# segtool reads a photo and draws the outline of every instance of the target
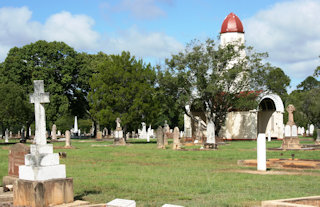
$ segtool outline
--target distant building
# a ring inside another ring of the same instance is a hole
[[[236,111],[228,112],[225,125],[220,131],[218,136],[230,140],[245,140],[256,139],[259,133],[270,133],[270,137],[282,139],[284,128],[283,122],[284,106],[280,97],[276,94],[261,92],[258,98],[259,105],[257,109],[253,109],[249,111]],[[245,44],[245,38],[243,26],[241,21],[234,13],[230,13],[224,20],[221,27],[220,45],[224,46],[228,44]],[[197,129],[202,128],[206,128],[206,121],[203,113],[190,110],[194,117],[198,117],[198,121],[193,120],[187,115],[184,116],[184,129],[186,137],[196,136],[196,133],[199,133]],[[246,54],[244,50],[240,50],[240,58],[244,58]],[[206,137],[206,130],[201,131]]]

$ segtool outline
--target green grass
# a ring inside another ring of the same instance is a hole
[[[138,143],[142,141],[133,142],[128,146],[92,147],[91,144],[100,145],[112,144],[109,142],[80,142],[73,140],[72,144],[77,149],[56,149],[55,152],[67,152],[67,158],[60,159],[61,163],[66,164],[68,177],[73,177],[74,183],[74,192],[76,199],[81,199],[96,203],[105,203],[116,198],[131,199],[136,201],[138,206],[161,206],[166,203],[187,206],[248,206],[259,205],[261,200],[265,200],[316,195],[320,195],[320,181],[319,176],[293,175],[259,175],[239,173],[234,170],[255,168],[237,166],[237,160],[250,159],[256,159],[256,141],[236,141],[220,147],[218,151],[172,151],[171,146],[164,150],[157,149],[155,142],[147,144]],[[290,158],[291,154],[295,154],[295,158],[306,159],[320,159],[320,151],[267,151],[267,158]],[[7,175],[8,156],[8,150],[1,144],[0,155],[0,176]],[[280,147],[282,141],[274,141],[267,143],[267,147]],[[320,174],[320,170],[303,170],[316,173]],[[54,143],[54,146],[63,146],[63,143]],[[311,144],[311,141],[303,141],[303,144]]]

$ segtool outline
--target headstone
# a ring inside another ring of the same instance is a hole
[[[96,135],[96,139],[101,140],[102,140],[102,132],[101,131],[97,131]]]
[[[285,137],[291,137],[292,135],[291,126],[290,125],[286,125],[285,128]]]
[[[5,143],[8,143],[9,141],[9,131],[7,128],[5,131]]]
[[[103,130],[103,136],[106,137],[108,136],[108,129],[105,127]]]
[[[66,166],[59,163],[59,153],[53,153],[53,144],[47,144],[46,135],[46,124],[44,103],[49,103],[49,93],[44,93],[44,87],[43,80],[34,80],[34,93],[30,95],[30,102],[34,103],[35,119],[35,135],[36,145],[30,145],[30,154],[25,155],[25,165],[19,165],[19,179],[15,180],[14,187],[13,206],[51,206],[65,203],[73,202],[73,182],[72,178],[66,178]],[[47,196],[47,192],[50,192],[50,196]]]
[[[21,129],[21,139],[24,140],[25,140],[25,128],[23,126]]]
[[[147,138],[147,142],[150,142],[150,138],[152,134],[151,124],[150,126],[149,124],[149,129],[148,127],[146,138]]]
[[[115,133],[114,138],[114,144],[117,145],[126,145],[126,142],[124,138],[122,128],[120,122],[121,124],[121,119],[118,117],[116,120],[116,129],[114,133]]]
[[[160,149],[165,149],[164,140],[163,130],[161,126],[159,126],[156,132],[157,142],[157,148]]]
[[[309,132],[311,136],[313,136],[314,130],[315,128],[313,124],[312,123],[309,127]]]
[[[35,119],[35,136],[36,144],[30,146],[30,152],[32,153],[25,156],[25,165],[19,166],[19,177],[20,179],[36,181],[61,178],[66,178],[66,174],[65,165],[59,164],[59,156],[57,153],[53,153],[53,144],[47,144],[46,135],[46,123],[44,103],[49,103],[49,93],[44,92],[44,87],[43,80],[34,80],[34,93],[30,95],[30,102],[34,103]]]
[[[147,137],[146,124],[147,123],[143,122],[140,124],[142,125],[142,129],[139,137],[141,139],[147,139]]]
[[[298,135],[302,135],[301,132],[301,127],[298,127]]]
[[[74,122],[74,126],[73,135],[78,136],[78,127],[77,116],[75,116]]]
[[[184,132],[182,130],[180,133],[180,138],[183,138],[184,136]]]
[[[297,130],[297,126],[296,125],[292,125],[291,129],[291,133],[292,135],[290,136],[294,137],[298,137]]]
[[[30,149],[29,146],[25,145],[26,144],[17,143],[10,148],[9,153],[9,160],[8,175],[10,176],[19,177],[19,166],[25,164],[25,155],[30,153]]]
[[[68,130],[66,130],[65,133],[65,147],[71,147],[71,132]]]
[[[268,142],[271,142],[271,133],[272,132],[268,131]]]
[[[134,131],[132,131],[132,138],[136,138],[136,132]]]
[[[60,130],[58,130],[57,135],[60,136],[62,135]]]
[[[257,170],[260,171],[266,171],[266,139],[265,134],[261,133],[258,134],[257,143]]]
[[[306,130],[306,136],[309,136],[310,135],[309,130]]]
[[[208,121],[207,128],[207,139],[206,143],[210,144],[214,144],[216,143],[215,140],[215,126],[213,121]]]
[[[179,128],[177,127],[175,127],[173,133],[173,148],[174,150],[181,149],[181,145],[179,137],[180,137]]]
[[[133,200],[119,199],[115,199],[111,201],[106,204],[106,207],[136,207],[136,202]]]
[[[317,135],[316,144],[320,144],[320,129],[317,129]]]
[[[301,130],[302,134],[303,136],[305,132],[305,128],[303,127],[301,128],[302,132]]]
[[[165,120],[164,129],[163,127],[164,141],[164,145],[167,146],[168,144],[168,138],[170,137],[168,137],[170,133],[170,128],[168,124],[167,125],[167,120]]]
[[[56,131],[57,129],[57,128],[55,124],[54,125],[53,123],[52,128],[51,134],[52,140],[56,140],[57,138],[56,134],[57,135]]]

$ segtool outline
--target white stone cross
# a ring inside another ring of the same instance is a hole
[[[35,109],[35,141],[37,145],[44,145],[47,143],[46,138],[46,126],[45,109],[43,103],[48,103],[50,102],[49,98],[49,94],[48,92],[44,92],[44,81],[42,80],[34,80],[34,93],[30,95],[30,103],[34,103]]]

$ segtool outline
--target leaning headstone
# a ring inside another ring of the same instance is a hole
[[[257,170],[260,171],[266,171],[266,139],[265,134],[261,133],[258,134],[257,143]]]
[[[165,149],[164,140],[163,130],[161,126],[159,126],[156,133],[157,141],[157,148],[160,149]]]
[[[119,199],[115,199],[111,201],[106,204],[106,207],[136,207],[136,202],[133,200]]]
[[[176,150],[181,149],[181,145],[179,137],[180,136],[179,129],[180,128],[176,127],[174,128],[173,137],[173,149]]]
[[[56,132],[57,128],[55,124],[53,124],[52,127],[51,134],[52,140],[56,140],[57,138],[57,133]]]
[[[71,147],[71,132],[68,130],[66,130],[65,133],[65,147],[67,148]]]
[[[5,143],[8,143],[9,141],[9,131],[7,128],[5,131]]]
[[[14,186],[13,206],[51,206],[65,203],[73,202],[73,182],[72,178],[66,178],[66,166],[59,163],[59,153],[53,153],[53,144],[47,144],[46,135],[46,123],[44,103],[49,103],[49,93],[44,93],[44,87],[43,80],[34,80],[34,93],[30,95],[30,102],[34,103],[35,119],[35,135],[36,145],[30,145],[30,154],[25,155],[25,165],[19,166],[19,179],[15,181]],[[47,196],[48,192],[50,192],[50,196]]]
[[[9,153],[9,157],[8,176],[3,176],[3,185],[4,187],[8,185],[13,185],[14,181],[18,179],[19,177],[19,166],[25,164],[25,155],[30,154],[30,147],[24,144],[18,143],[17,143],[10,148]]]
[[[312,123],[309,127],[309,132],[311,136],[313,136],[314,130],[315,128],[313,124]]]

